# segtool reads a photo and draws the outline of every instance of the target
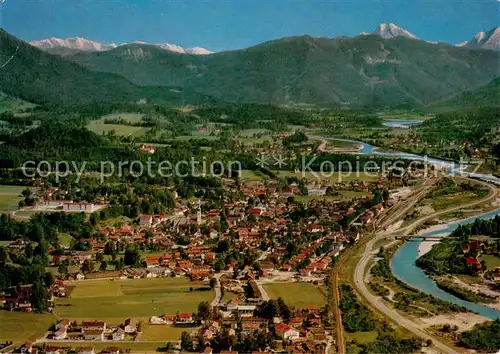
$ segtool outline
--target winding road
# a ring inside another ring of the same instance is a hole
[[[398,312],[384,303],[381,297],[373,295],[367,288],[364,277],[365,271],[373,255],[373,247],[376,242],[384,238],[389,237],[396,232],[387,233],[382,231],[369,241],[366,246],[363,254],[355,269],[354,281],[355,287],[359,294],[364,298],[375,308],[400,326],[410,331],[414,334],[426,340],[430,339],[436,348],[445,353],[455,353],[458,351],[444,343],[437,338],[429,334],[412,320],[403,316]],[[409,233],[424,222],[449,213],[455,211],[491,201],[497,197],[498,191],[495,187],[482,181],[474,180],[476,182],[485,186],[490,190],[487,196],[477,201],[463,205],[461,205],[428,215],[397,231],[397,233],[405,232]],[[396,214],[387,220],[392,221],[403,215]],[[384,221],[382,228],[389,226],[388,222]],[[420,199],[416,198],[413,204]],[[409,210],[410,206],[404,209]]]

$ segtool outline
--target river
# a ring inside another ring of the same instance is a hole
[[[481,315],[493,319],[500,318],[500,311],[463,300],[456,297],[438,288],[434,281],[425,274],[425,272],[416,266],[415,262],[418,257],[418,250],[419,242],[410,241],[401,246],[391,260],[390,266],[394,276],[411,286],[442,300],[453,302]],[[490,175],[474,173],[463,171],[464,167],[452,162],[413,154],[397,152],[379,152],[377,147],[361,141],[348,139],[317,136],[313,136],[312,138],[341,141],[355,143],[360,146],[359,154],[383,156],[405,159],[418,160],[425,161],[448,169],[448,171],[458,173],[468,177],[473,177],[500,185],[500,178]],[[477,219],[488,219],[500,214],[500,208],[487,213],[456,221],[449,223],[446,229],[442,229],[437,231],[424,233],[422,234],[433,236],[440,234],[449,234],[460,225],[474,222]]]

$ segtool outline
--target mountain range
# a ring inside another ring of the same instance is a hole
[[[206,55],[215,53],[202,47],[184,48],[176,44],[166,43],[149,43],[141,41],[136,41],[119,45],[113,43],[105,44],[79,37],[64,39],[53,37],[51,38],[30,42],[30,44],[54,54],[63,55],[69,55],[74,54],[79,51],[106,51],[130,44],[147,44],[156,46],[163,49],[178,53],[200,55]],[[481,49],[500,50],[500,28],[496,27],[486,32],[479,32],[470,40],[456,45],[463,46],[475,49]],[[418,40],[419,38],[407,30],[392,23],[382,23],[371,32],[363,32],[359,35],[367,35],[374,34],[386,39],[398,37],[403,37]],[[432,44],[438,42],[428,42]]]
[[[471,40],[458,44],[458,46],[463,46],[474,49],[481,49],[500,50],[500,27],[496,27],[486,32],[480,32],[475,35]]]
[[[260,103],[282,104],[299,103],[339,104],[351,106],[385,104],[424,104],[442,99],[487,83],[499,74],[500,53],[492,51],[480,51],[443,44],[433,44],[400,36],[387,39],[377,35],[367,35],[351,38],[314,38],[309,36],[291,37],[270,41],[242,50],[221,52],[205,56],[184,55],[163,50],[154,46],[137,44],[122,46],[106,52],[82,52],[66,58],[91,70],[118,74],[139,85],[150,86],[180,86],[222,99]]]
[[[52,55],[16,38],[0,28],[0,91],[9,95],[44,106],[65,106],[82,105],[99,102],[136,102],[146,98],[150,101],[182,104],[186,101],[194,103],[200,103],[213,102],[213,99],[207,96],[180,88],[164,87],[142,87],[131,82],[122,76],[110,73],[97,73],[56,55]]]
[[[315,38],[309,36],[289,37],[263,43],[246,49],[214,53],[210,55],[188,55],[163,49],[156,45],[133,43],[106,50],[78,50],[64,57],[52,55],[16,38],[4,31],[0,31],[0,87],[3,92],[40,104],[63,105],[101,101],[136,101],[143,98],[158,100],[181,100],[185,103],[208,102],[215,100],[272,104],[295,104],[308,103],[324,105],[363,106],[419,106],[454,97],[462,92],[476,89],[499,76],[500,53],[488,50],[478,50],[440,43],[434,44],[419,40],[397,29],[380,27],[380,33],[355,37]]]
[[[79,37],[63,39],[53,37],[51,38],[30,42],[30,44],[53,54],[66,55],[74,54],[79,51],[86,51],[95,52],[105,51],[117,48],[120,45],[114,44],[116,43],[105,44]],[[120,46],[131,44],[150,44],[169,51],[186,54],[203,55],[211,54],[213,52],[201,47],[186,48],[170,43],[148,43],[140,41],[136,41],[134,42],[121,44]]]

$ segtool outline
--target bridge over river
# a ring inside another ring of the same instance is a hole
[[[411,241],[416,241],[420,242],[425,241],[441,241],[443,238],[443,236],[423,235],[393,235],[394,239],[400,240]]]

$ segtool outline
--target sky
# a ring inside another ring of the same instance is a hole
[[[455,44],[472,38],[475,33],[493,28],[500,25],[500,0],[335,0],[222,0],[218,1],[196,0],[0,0],[0,26],[10,33],[24,40],[29,41],[52,37],[64,38],[77,36],[105,43],[113,42],[119,44],[136,40],[151,42],[169,42],[185,47],[201,46],[214,51],[243,48],[277,38],[306,34],[317,37],[352,36],[371,31],[380,23],[392,22],[406,29],[422,39],[447,42]]]

